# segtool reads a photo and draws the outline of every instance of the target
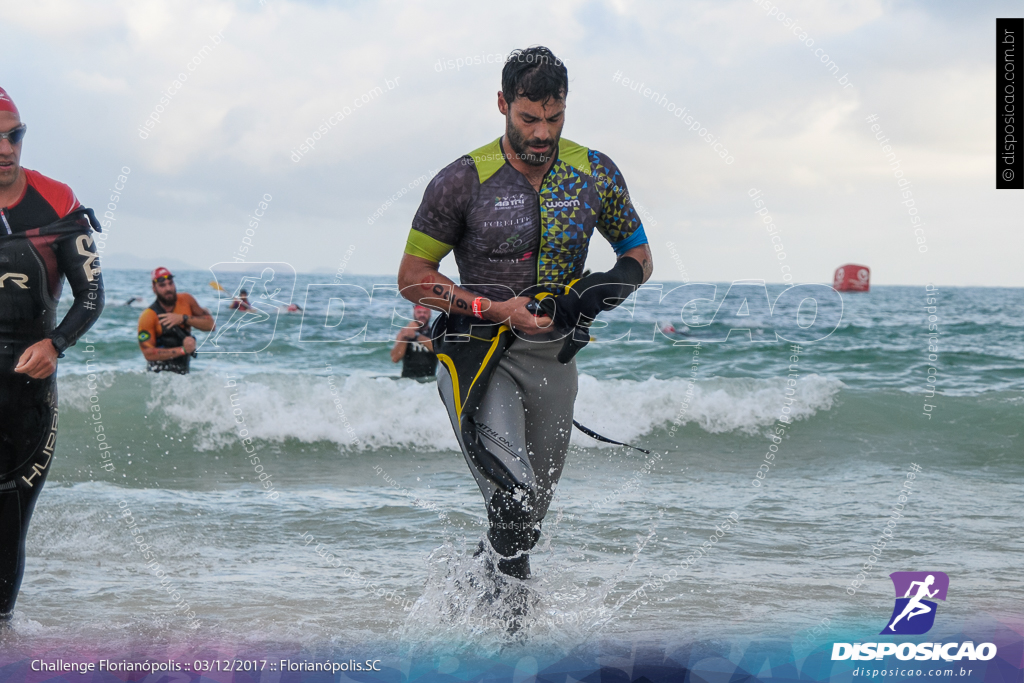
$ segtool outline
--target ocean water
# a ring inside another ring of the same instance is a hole
[[[506,605],[488,600],[493,580],[473,553],[486,528],[483,502],[458,448],[434,385],[399,379],[385,341],[344,341],[366,322],[368,338],[386,339],[393,312],[409,315],[386,278],[344,277],[348,290],[306,287],[334,281],[333,275],[297,275],[292,297],[306,312],[275,315],[205,345],[189,376],[147,374],[134,337],[141,305],[119,305],[133,295],[152,301],[143,271],[107,271],[108,307],[97,325],[59,365],[60,427],[55,460],[29,532],[27,569],[10,638],[32,648],[171,646],[298,644],[310,650],[354,647],[388,656],[429,652],[441,657],[548,649],[555,652],[634,639],[694,641],[798,634],[808,649],[843,632],[878,633],[892,608],[891,571],[945,571],[952,579],[941,632],[984,621],[1020,626],[1024,607],[1022,576],[1024,477],[1024,289],[888,287],[842,297],[840,324],[826,339],[794,345],[775,338],[775,329],[819,326],[841,309],[824,297],[816,309],[767,310],[784,288],[742,286],[750,332],[729,331],[729,284],[719,283],[714,299],[673,314],[654,287],[614,315],[580,356],[576,419],[606,436],[651,449],[652,455],[603,444],[575,431],[564,473],[532,561],[529,610],[516,630]],[[178,287],[229,320],[206,272],[178,273]],[[910,470],[917,465],[909,494],[865,580],[851,587],[887,525]],[[139,550],[138,535],[159,564],[159,577]],[[655,332],[666,324],[690,328],[687,335]],[[263,305],[288,302],[285,291]],[[197,621],[181,616],[186,601]],[[105,440],[97,442],[97,412]],[[260,458],[258,472],[245,447]]]

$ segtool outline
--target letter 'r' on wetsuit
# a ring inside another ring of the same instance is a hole
[[[39,380],[13,371],[24,351],[33,344],[49,337],[58,353],[74,343],[91,327],[103,309],[104,293],[97,254],[90,227],[99,227],[90,210],[83,210],[69,187],[31,170],[23,169],[27,182],[25,194],[11,206],[0,210],[0,416],[0,540],[0,618],[10,618],[24,572],[25,539],[34,506],[50,468],[56,439],[58,414],[56,373]],[[56,310],[65,277],[70,284],[75,299],[60,325],[56,325]]]
[[[546,291],[558,295],[583,274],[591,236],[599,231],[619,256],[647,242],[641,222],[632,206],[621,173],[609,157],[562,138],[557,155],[538,192],[507,160],[500,138],[448,165],[429,183],[412,225],[405,253],[438,263],[453,250],[464,290],[501,302],[524,292]],[[463,409],[466,367],[460,372],[458,344],[452,346],[449,361],[439,349],[438,388],[467,461],[487,504],[490,544],[504,558],[497,563],[504,573],[521,578],[529,577],[528,552],[539,540],[541,524],[563,468],[568,447],[577,382],[575,361],[558,362],[562,335],[554,334],[515,339],[498,361],[478,407],[468,413]],[[458,315],[450,323],[458,328]]]

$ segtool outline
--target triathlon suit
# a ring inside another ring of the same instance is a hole
[[[182,346],[186,337],[191,336],[191,325],[179,325],[164,330],[157,315],[168,313],[173,313],[192,316],[205,315],[205,312],[189,293],[179,293],[172,311],[166,311],[158,300],[142,311],[138,323],[138,340],[141,348],[173,348]],[[189,374],[190,354],[168,360],[158,361],[148,361],[147,370],[154,372],[168,371],[180,374]]]
[[[403,360],[403,367],[401,377],[415,379],[433,378],[436,372],[437,356],[423,344],[417,341],[408,343]]]
[[[27,347],[49,337],[59,352],[76,342],[94,323],[103,309],[104,292],[89,220],[69,187],[33,171],[23,169],[28,183],[24,195],[11,206],[0,210],[0,416],[0,524],[0,618],[10,618],[24,573],[25,539],[35,502],[47,476],[55,444],[58,414],[56,373],[40,380],[13,371]],[[65,276],[70,284],[75,299],[60,325],[56,325],[56,311]]]
[[[596,228],[619,255],[647,242],[641,221],[631,205],[623,178],[614,163],[605,155],[562,138],[554,163],[544,178],[539,192],[505,159],[500,138],[448,165],[429,183],[412,225],[405,252],[437,263],[454,250],[462,288],[490,299],[503,301],[523,293],[543,291],[559,294],[583,274],[589,243]],[[564,343],[554,332],[515,340],[499,361],[472,421],[488,454],[486,462],[463,442],[451,372],[444,362],[437,368],[438,388],[467,461],[486,502],[490,525],[488,537],[493,548],[503,557],[498,566],[506,573],[523,579],[529,575],[528,552],[539,540],[541,525],[563,468],[569,442],[577,384],[575,360],[563,365],[556,358]]]

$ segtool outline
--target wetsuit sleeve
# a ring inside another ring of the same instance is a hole
[[[406,247],[405,253],[439,263],[461,240],[466,224],[466,211],[479,184],[478,176],[471,157],[464,157],[440,171],[429,183],[413,220]]]
[[[55,244],[56,258],[59,270],[68,279],[75,301],[50,337],[62,336],[66,341],[67,347],[75,344],[80,337],[91,328],[103,310],[105,297],[100,267],[92,234],[76,233],[59,239]]]
[[[601,198],[601,209],[596,228],[609,242],[618,257],[633,248],[648,243],[642,223],[630,200],[624,178],[612,160],[600,152],[590,151],[590,160],[597,180]]]
[[[138,339],[140,347],[144,349],[149,348],[155,348],[156,343],[156,339],[159,335],[158,327],[159,323],[157,316],[151,309],[147,308],[141,313],[138,323]]]

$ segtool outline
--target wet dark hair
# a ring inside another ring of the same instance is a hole
[[[241,290],[240,291],[240,295],[248,295],[248,294],[247,290],[243,289]]]
[[[568,92],[568,79],[566,66],[547,47],[535,46],[522,50],[514,50],[508,57],[502,71],[502,91],[505,101],[510,104],[519,97],[525,97],[532,101],[563,100]]]

